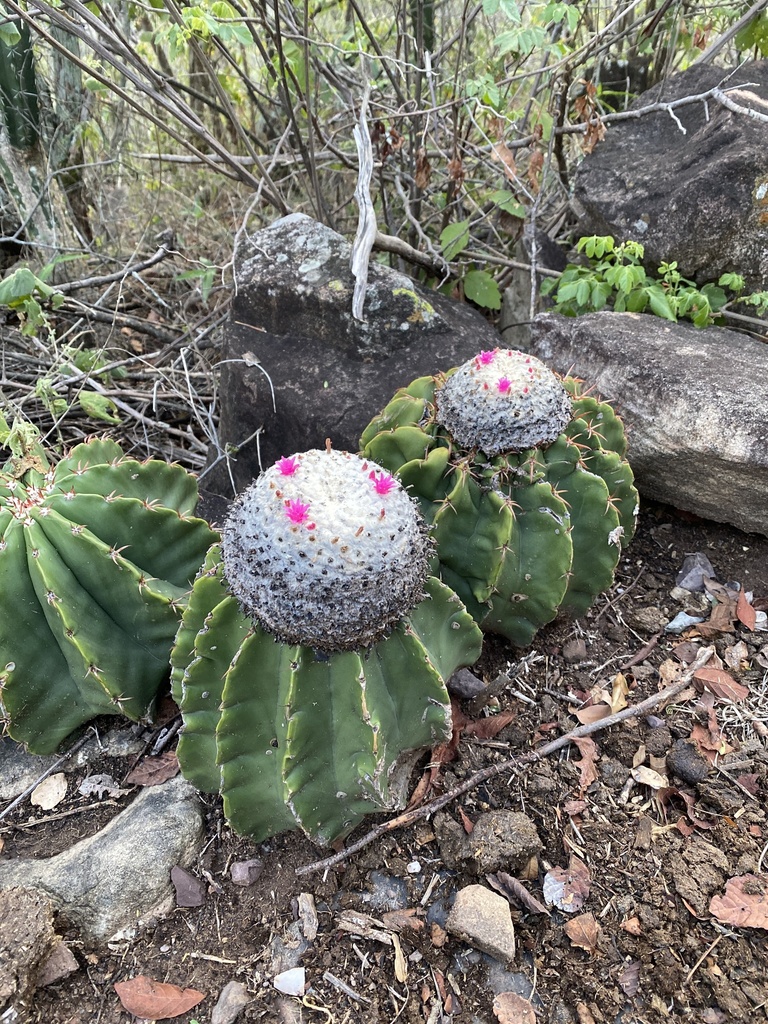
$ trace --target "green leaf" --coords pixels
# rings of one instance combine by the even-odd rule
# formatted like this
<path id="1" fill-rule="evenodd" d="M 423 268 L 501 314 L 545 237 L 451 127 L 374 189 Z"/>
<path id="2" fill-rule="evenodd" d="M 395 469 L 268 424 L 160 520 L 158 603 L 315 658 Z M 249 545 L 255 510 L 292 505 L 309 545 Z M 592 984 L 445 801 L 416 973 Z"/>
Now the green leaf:
<path id="1" fill-rule="evenodd" d="M 526 215 L 526 208 L 516 200 L 515 196 L 511 192 L 504 190 L 497 190 L 492 193 L 489 198 L 492 203 L 505 212 L 520 219 L 524 219 Z"/>
<path id="2" fill-rule="evenodd" d="M 662 287 L 653 285 L 645 289 L 651 310 L 655 315 L 671 321 L 676 321 L 676 317 L 668 298 Z"/>
<path id="3" fill-rule="evenodd" d="M 490 274 L 485 271 L 475 270 L 468 272 L 463 279 L 464 292 L 466 297 L 482 307 L 495 310 L 500 309 L 501 305 L 501 295 L 498 285 Z"/>
<path id="4" fill-rule="evenodd" d="M 762 57 L 768 57 L 768 13 L 762 12 L 752 20 L 736 35 L 735 40 L 736 47 L 741 50 L 757 48 Z"/>
<path id="5" fill-rule="evenodd" d="M 7 21 L 0 26 L 0 41 L 6 46 L 11 48 L 17 45 L 22 37 L 15 23 Z"/>
<path id="6" fill-rule="evenodd" d="M 78 404 L 88 416 L 113 424 L 120 424 L 120 420 L 115 403 L 109 398 L 91 391 L 81 391 L 78 397 Z"/>
<path id="7" fill-rule="evenodd" d="M 449 262 L 453 260 L 468 244 L 470 238 L 469 221 L 465 220 L 460 222 L 450 224 L 441 232 L 440 241 L 443 256 Z"/>

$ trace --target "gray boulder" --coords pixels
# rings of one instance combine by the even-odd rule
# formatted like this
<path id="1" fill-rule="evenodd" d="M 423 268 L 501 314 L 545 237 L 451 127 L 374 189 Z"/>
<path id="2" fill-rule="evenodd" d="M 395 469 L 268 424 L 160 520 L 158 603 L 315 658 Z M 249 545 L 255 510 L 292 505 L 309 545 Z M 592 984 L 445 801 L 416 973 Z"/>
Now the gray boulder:
<path id="1" fill-rule="evenodd" d="M 335 448 L 356 451 L 362 430 L 396 390 L 418 376 L 453 367 L 481 349 L 498 345 L 498 335 L 477 311 L 424 288 L 386 265 L 371 262 L 364 311 L 366 322 L 357 321 L 350 314 L 354 281 L 349 267 L 350 245 L 343 237 L 302 214 L 292 214 L 244 240 L 235 253 L 236 293 L 224 337 L 221 387 L 220 444 L 238 447 L 261 427 L 260 437 L 240 449 L 232 466 L 236 488 L 242 489 L 264 468 L 283 455 L 323 445 L 329 437 Z M 223 459 L 205 477 L 205 487 L 229 495 L 232 489 Z"/>
<path id="2" fill-rule="evenodd" d="M 718 328 L 697 329 L 688 324 L 674 324 L 650 315 L 602 312 L 573 319 L 545 312 L 533 321 L 531 351 L 559 372 L 572 372 L 596 387 L 599 393 L 615 403 L 629 431 L 629 457 L 641 494 L 716 521 L 728 522 L 747 532 L 768 533 L 768 346 L 745 335 Z"/>
<path id="3" fill-rule="evenodd" d="M 188 782 L 178 777 L 160 786 L 148 787 L 101 831 L 48 860 L 21 858 L 0 863 L 0 890 L 20 886 L 43 891 L 66 919 L 76 925 L 87 940 L 100 944 L 122 930 L 135 928 L 140 919 L 155 912 L 173 897 L 170 872 L 173 865 L 189 865 L 197 853 L 202 835 L 202 820 L 198 794 Z"/>
<path id="4" fill-rule="evenodd" d="M 580 218 L 579 234 L 613 235 L 617 240 L 633 239 L 644 244 L 646 260 L 654 268 L 662 261 L 677 260 L 683 273 L 701 283 L 717 280 L 721 273 L 735 271 L 745 276 L 749 290 L 763 289 L 768 275 L 768 73 L 767 59 L 729 71 L 709 65 L 697 65 L 638 96 L 629 110 L 703 93 L 718 86 L 728 90 L 733 103 L 756 116 L 730 110 L 716 99 L 675 107 L 674 116 L 666 109 L 610 126 L 605 139 L 583 160 L 575 176 L 573 205 Z"/>

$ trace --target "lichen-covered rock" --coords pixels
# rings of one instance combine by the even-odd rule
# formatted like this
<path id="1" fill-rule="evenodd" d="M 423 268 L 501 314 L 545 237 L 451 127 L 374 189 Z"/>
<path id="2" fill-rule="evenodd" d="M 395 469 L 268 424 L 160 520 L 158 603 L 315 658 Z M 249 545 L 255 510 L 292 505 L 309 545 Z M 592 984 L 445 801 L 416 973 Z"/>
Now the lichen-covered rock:
<path id="1" fill-rule="evenodd" d="M 207 487 L 231 495 L 230 473 L 239 492 L 284 453 L 321 447 L 329 435 L 336 449 L 354 450 L 373 409 L 379 408 L 397 387 L 444 361 L 446 365 L 460 364 L 480 348 L 492 348 L 498 340 L 494 329 L 476 309 L 425 287 L 382 261 L 370 261 L 363 321 L 353 318 L 351 310 L 355 281 L 350 269 L 351 245 L 346 238 L 304 214 L 293 213 L 252 234 L 241 233 L 234 259 L 235 290 L 230 317 L 223 334 L 220 398 L 219 448 L 212 456 L 218 458 L 226 446 L 238 449 L 236 459 L 219 461 L 206 476 Z"/>
<path id="2" fill-rule="evenodd" d="M 244 611 L 280 640 L 326 651 L 367 647 L 378 640 L 424 596 L 428 546 L 426 526 L 413 501 L 391 475 L 377 465 L 344 452 L 313 450 L 282 459 L 267 471 L 235 502 L 223 531 L 222 552 L 226 576 Z"/>
<path id="3" fill-rule="evenodd" d="M 549 444 L 564 430 L 572 415 L 569 395 L 557 377 L 537 358 L 517 350 L 496 350 L 483 352 L 463 364 L 436 389 L 437 420 L 459 444 L 466 448 L 479 448 L 492 457 L 505 451 L 512 452 Z"/>

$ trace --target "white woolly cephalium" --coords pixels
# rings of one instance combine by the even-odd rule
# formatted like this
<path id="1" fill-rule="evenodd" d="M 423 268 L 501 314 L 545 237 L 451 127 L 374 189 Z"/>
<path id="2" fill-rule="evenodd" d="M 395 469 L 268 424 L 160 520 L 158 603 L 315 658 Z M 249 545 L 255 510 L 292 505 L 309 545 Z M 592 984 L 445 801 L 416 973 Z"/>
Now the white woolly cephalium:
<path id="1" fill-rule="evenodd" d="M 479 448 L 491 457 L 507 451 L 515 452 L 552 443 L 571 420 L 571 401 L 559 378 L 536 358 L 516 350 L 497 350 L 481 353 L 458 368 L 436 392 L 437 420 L 462 447 Z"/>
<path id="2" fill-rule="evenodd" d="M 394 478 L 375 464 L 344 452 L 312 450 L 279 460 L 235 501 L 222 535 L 222 553 L 227 580 L 245 612 L 282 642 L 309 646 L 324 652 L 358 649 L 377 642 L 423 598 L 428 565 L 427 529 L 415 504 Z"/>

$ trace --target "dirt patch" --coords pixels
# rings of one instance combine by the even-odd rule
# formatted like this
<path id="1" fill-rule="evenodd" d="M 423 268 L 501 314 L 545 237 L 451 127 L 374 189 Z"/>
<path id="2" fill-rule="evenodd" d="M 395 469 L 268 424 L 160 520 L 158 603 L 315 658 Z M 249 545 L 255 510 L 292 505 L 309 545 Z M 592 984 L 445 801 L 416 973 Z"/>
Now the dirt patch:
<path id="1" fill-rule="evenodd" d="M 221 989 L 233 978 L 246 985 L 252 1001 L 240 1012 L 239 1021 L 382 1022 L 493 1021 L 494 993 L 513 990 L 532 1000 L 539 1020 L 559 1024 L 615 1021 L 657 1024 L 684 1016 L 702 1024 L 768 1019 L 768 932 L 721 923 L 710 912 L 710 902 L 733 876 L 766 872 L 768 771 L 767 633 L 750 632 L 739 620 L 708 637 L 659 634 L 659 628 L 687 607 L 670 594 L 685 553 L 706 552 L 721 583 L 739 582 L 758 599 L 768 597 L 768 539 L 683 517 L 664 507 L 646 506 L 637 539 L 621 563 L 615 586 L 582 621 L 556 623 L 541 632 L 530 651 L 516 652 L 491 637 L 478 670 L 490 681 L 506 671 L 511 679 L 485 708 L 462 704 L 470 718 L 511 710 L 515 718 L 490 739 L 462 739 L 457 756 L 442 772 L 442 785 L 449 789 L 485 767 L 577 726 L 572 710 L 598 683 L 610 693 L 621 669 L 632 704 L 658 691 L 681 643 L 713 644 L 731 677 L 749 689 L 746 699 L 709 703 L 690 691 L 643 720 L 632 720 L 594 736 L 595 750 L 570 746 L 552 758 L 517 772 L 503 771 L 445 808 L 452 825 L 425 820 L 379 839 L 335 869 L 298 878 L 294 872 L 322 854 L 307 841 L 291 833 L 257 846 L 230 833 L 216 799 L 202 797 L 208 838 L 194 871 L 209 888 L 203 907 L 178 909 L 136 940 L 91 950 L 60 920 L 56 923 L 78 958 L 79 970 L 36 994 L 30 1019 L 38 1024 L 115 1024 L 128 1020 L 113 986 L 137 974 L 201 990 L 208 998 L 178 1020 L 208 1022 Z M 527 863 L 505 868 L 540 902 L 547 872 L 579 858 L 587 867 L 590 892 L 581 911 L 594 917 L 593 944 L 579 945 L 565 929 L 574 916 L 552 907 L 549 915 L 535 912 L 514 898 L 510 901 L 517 934 L 516 962 L 506 967 L 446 935 L 444 924 L 455 893 L 464 886 L 487 881 L 475 871 L 485 858 L 457 858 L 448 841 L 489 811 L 524 813 L 534 824 L 543 848 Z M 71 798 L 49 813 L 24 804 L 2 824 L 3 857 L 50 856 L 94 831 L 132 799 L 130 795 L 96 806 L 70 786 Z M 303 999 L 280 995 L 271 984 L 276 973 L 300 963 L 311 986 Z M 250 888 L 232 884 L 231 864 L 260 857 L 264 870 Z M 631 777 L 639 765 L 669 777 L 661 790 Z M 87 771 L 119 775 L 127 767 L 109 759 Z M 354 934 L 345 925 L 349 912 L 374 918 Z M 716 729 L 733 750 L 714 757 L 704 741 L 717 745 Z M 318 933 L 307 923 L 304 892 L 313 896 Z"/>

